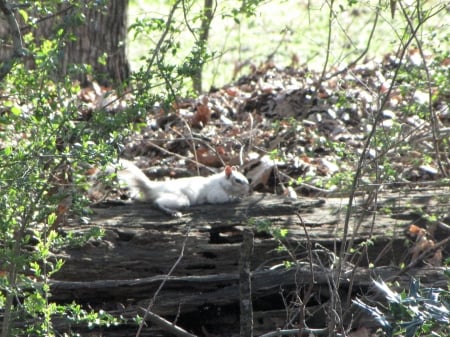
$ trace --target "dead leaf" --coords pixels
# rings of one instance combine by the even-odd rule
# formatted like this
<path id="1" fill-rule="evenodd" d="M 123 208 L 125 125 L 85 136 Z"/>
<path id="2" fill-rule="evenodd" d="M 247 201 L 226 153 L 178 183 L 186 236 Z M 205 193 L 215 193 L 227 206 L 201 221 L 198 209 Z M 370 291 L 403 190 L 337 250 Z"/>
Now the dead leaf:
<path id="1" fill-rule="evenodd" d="M 209 100 L 207 96 L 204 96 L 201 102 L 198 103 L 196 107 L 196 112 L 192 118 L 192 126 L 200 129 L 206 126 L 210 120 L 211 118 L 211 111 L 209 107 L 208 106 Z"/>
<path id="2" fill-rule="evenodd" d="M 254 190 L 258 185 L 264 189 L 274 189 L 269 186 L 270 177 L 272 176 L 275 165 L 273 161 L 266 156 L 263 156 L 258 162 L 258 164 L 254 165 L 247 173 L 247 177 L 251 178 L 251 185 Z"/>
<path id="3" fill-rule="evenodd" d="M 411 257 L 411 263 L 417 263 L 420 255 L 427 251 L 432 252 L 436 245 L 434 240 L 428 238 L 429 234 L 425 229 L 413 224 L 409 228 L 409 233 L 411 236 L 416 238 L 414 244 L 410 249 Z M 441 249 L 437 249 L 431 257 L 427 257 L 424 262 L 433 266 L 442 266 L 442 253 Z"/>

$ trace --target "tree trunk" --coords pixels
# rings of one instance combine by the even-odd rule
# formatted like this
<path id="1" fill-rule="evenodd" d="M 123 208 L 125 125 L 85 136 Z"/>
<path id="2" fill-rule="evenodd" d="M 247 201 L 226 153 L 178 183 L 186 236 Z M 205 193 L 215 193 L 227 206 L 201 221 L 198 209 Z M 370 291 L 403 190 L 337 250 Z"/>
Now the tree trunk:
<path id="1" fill-rule="evenodd" d="M 213 0 L 204 0 L 203 14 L 201 20 L 201 27 L 199 36 L 197 44 L 198 52 L 197 59 L 203 60 L 204 56 L 202 55 L 206 52 L 209 36 L 209 32 L 212 20 L 213 20 L 215 10 L 213 7 L 214 5 Z M 193 87 L 196 93 L 200 94 L 202 92 L 203 82 L 202 80 L 203 76 L 203 61 L 201 61 L 192 77 L 193 83 Z"/>
<path id="2" fill-rule="evenodd" d="M 100 6 L 93 5 L 91 1 L 86 1 L 82 11 L 85 16 L 84 23 L 78 26 L 73 28 L 73 33 L 76 39 L 67 43 L 61 62 L 61 70 L 64 75 L 68 75 L 71 64 L 86 64 L 92 66 L 94 77 L 98 82 L 104 85 L 110 85 L 113 83 L 121 83 L 128 79 L 129 75 L 129 65 L 126 56 L 127 14 L 128 0 L 122 0 L 120 1 L 107 1 Z M 79 79 L 85 82 L 87 78 L 84 76 Z"/>
<path id="3" fill-rule="evenodd" d="M 79 80 L 84 84 L 93 79 L 106 86 L 122 83 L 128 79 L 130 70 L 126 55 L 127 19 L 128 0 L 97 2 L 89 0 L 79 2 L 65 3 L 52 10 L 55 14 L 38 18 L 37 28 L 32 30 L 37 45 L 47 39 L 57 39 L 61 49 L 54 76 L 57 81 L 67 76 Z M 12 33 L 6 21 L 0 18 L 0 38 L 9 40 Z M 0 61 L 9 60 L 13 52 L 12 46 L 4 43 L 0 48 Z M 17 13 L 16 17 L 21 24 L 21 31 L 22 35 L 29 31 L 30 27 L 25 24 Z M 92 75 L 88 75 L 85 71 L 74 71 L 75 64 L 82 70 L 85 64 L 92 68 Z M 34 60 L 32 56 L 27 58 L 26 65 L 30 68 L 34 67 Z M 35 16 L 34 8 L 24 8 L 30 16 Z"/>

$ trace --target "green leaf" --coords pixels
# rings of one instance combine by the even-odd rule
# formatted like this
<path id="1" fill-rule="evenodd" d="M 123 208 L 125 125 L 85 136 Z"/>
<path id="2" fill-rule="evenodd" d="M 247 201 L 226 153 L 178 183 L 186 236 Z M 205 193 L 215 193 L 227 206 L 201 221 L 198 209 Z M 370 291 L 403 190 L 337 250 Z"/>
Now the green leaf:
<path id="1" fill-rule="evenodd" d="M 21 9 L 18 10 L 19 13 L 22 17 L 24 21 L 25 22 L 27 23 L 29 18 L 28 14 L 25 10 Z"/>
<path id="2" fill-rule="evenodd" d="M 16 116 L 20 116 L 22 113 L 22 111 L 20 107 L 16 106 L 12 106 L 11 109 L 11 113 Z"/>
<path id="3" fill-rule="evenodd" d="M 57 215 L 54 213 L 50 213 L 52 214 L 49 214 L 47 221 L 48 225 L 50 226 L 54 224 L 57 218 Z"/>

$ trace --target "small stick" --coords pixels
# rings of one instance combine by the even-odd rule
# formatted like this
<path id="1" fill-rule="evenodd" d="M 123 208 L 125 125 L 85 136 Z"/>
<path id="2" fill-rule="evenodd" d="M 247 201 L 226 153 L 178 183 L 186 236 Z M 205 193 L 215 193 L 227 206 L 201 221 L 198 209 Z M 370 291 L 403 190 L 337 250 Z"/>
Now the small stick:
<path id="1" fill-rule="evenodd" d="M 160 316 L 150 311 L 148 311 L 144 308 L 143 307 L 139 307 L 146 315 L 146 316 L 150 321 L 158 326 L 165 331 L 176 336 L 181 337 L 197 337 L 197 336 L 190 333 L 178 326 L 172 323 Z"/>

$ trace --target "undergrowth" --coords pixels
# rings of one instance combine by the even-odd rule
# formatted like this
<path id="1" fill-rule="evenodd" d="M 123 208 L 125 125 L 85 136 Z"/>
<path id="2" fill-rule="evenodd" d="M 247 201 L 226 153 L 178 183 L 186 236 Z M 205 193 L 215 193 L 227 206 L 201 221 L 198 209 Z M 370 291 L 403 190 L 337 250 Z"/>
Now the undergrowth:
<path id="1" fill-rule="evenodd" d="M 42 336 L 77 335 L 76 326 L 83 324 L 89 327 L 120 325 L 124 320 L 103 311 L 95 311 L 75 303 L 61 304 L 53 302 L 51 296 L 51 280 L 65 263 L 51 254 L 66 244 L 82 246 L 86 241 L 99 239 L 103 231 L 95 229 L 87 236 L 62 235 L 60 229 L 68 221 L 88 221 L 90 211 L 84 193 L 89 184 L 85 171 L 93 165 L 102 165 L 112 161 L 120 151 L 125 137 L 141 125 L 149 113 L 172 110 L 178 98 L 195 93 L 192 83 L 202 68 L 210 61 L 224 62 L 226 53 L 209 50 L 201 39 L 184 48 L 183 37 L 186 32 L 195 37 L 204 36 L 206 12 L 198 11 L 193 2 L 174 1 L 169 14 L 160 18 L 145 18 L 133 21 L 129 31 L 137 41 L 150 40 L 154 42 L 145 52 L 141 65 L 132 75 L 129 92 L 134 95 L 126 109 L 113 111 L 104 106 L 88 108 L 75 98 L 82 88 L 69 79 L 59 79 L 55 76 L 63 44 L 72 37 L 64 36 L 61 29 L 52 38 L 35 45 L 31 36 L 24 39 L 35 63 L 31 69 L 18 62 L 0 85 L 2 106 L 0 116 L 0 230 L 0 306 L 3 312 L 2 337 L 18 335 Z M 380 186 L 387 182 L 397 181 L 401 175 L 387 155 L 394 150 L 412 151 L 407 139 L 396 139 L 402 126 L 396 123 L 389 129 L 381 127 L 382 117 L 392 93 L 401 93 L 404 102 L 398 109 L 406 116 L 417 116 L 432 122 L 433 147 L 419 158 L 421 164 L 436 164 L 442 177 L 447 177 L 449 170 L 448 150 L 449 138 L 440 133 L 439 122 L 445 107 L 439 105 L 448 100 L 450 84 L 449 67 L 444 65 L 448 60 L 448 35 L 441 45 L 422 38 L 428 21 L 446 9 L 441 1 L 428 8 L 426 2 L 416 1 L 413 7 L 401 1 L 391 1 L 389 6 L 388 2 L 379 2 L 376 6 L 368 5 L 367 10 L 375 9 L 374 15 L 390 16 L 400 21 L 400 28 L 393 29 L 391 37 L 398 46 L 390 73 L 385 74 L 387 86 L 373 93 L 374 103 L 372 121 L 364 148 L 356 155 L 352 154 L 355 169 L 318 182 L 323 186 L 336 185 L 349 192 L 350 197 L 341 240 L 341 250 L 326 254 L 333 262 L 334 274 L 329 280 L 331 295 L 330 312 L 341 314 L 349 307 L 338 298 L 343 267 L 355 251 L 364 250 L 365 246 L 353 247 L 348 237 L 353 198 L 363 181 Z M 442 314 L 448 311 L 448 293 L 440 290 L 420 290 L 416 282 L 407 294 L 394 294 L 382 284 L 378 283 L 393 302 L 388 310 L 395 311 L 394 322 L 381 321 L 394 332 L 397 328 L 409 337 L 418 332 L 431 334 L 436 323 L 448 322 Z M 342 52 L 333 49 L 332 43 L 335 29 L 347 30 L 339 24 L 339 13 L 353 9 L 354 1 L 338 4 L 331 0 L 322 4 L 328 14 L 328 29 L 320 45 L 327 46 L 322 75 L 315 85 L 319 88 L 326 79 L 366 56 L 366 51 L 356 48 L 357 54 L 351 53 L 352 58 L 327 58 Z M 261 1 L 245 1 L 221 14 L 238 29 L 246 19 L 255 16 Z M 270 223 L 260 224 L 280 242 L 280 251 L 287 249 L 282 243 L 287 234 L 283 228 L 270 228 Z M 345 331 L 340 315 L 334 315 L 328 324 L 329 331 Z M 272 56 L 286 46 L 291 32 L 286 28 Z M 417 50 L 415 67 L 405 61 L 412 47 Z M 234 72 L 236 77 L 250 60 L 242 56 Z M 337 141 L 332 147 L 343 158 L 350 157 Z M 339 96 L 341 107 L 352 104 L 343 90 Z M 90 66 L 73 65 L 73 72 L 86 71 Z M 427 47 L 436 55 L 431 63 L 427 61 Z M 437 332 L 444 336 L 450 332 L 444 327 Z M 285 265 L 295 267 L 295 260 Z M 298 127 L 297 122 L 291 121 L 294 129 Z M 375 312 L 379 309 L 365 307 Z M 239 51 L 244 48 L 241 40 Z"/>

